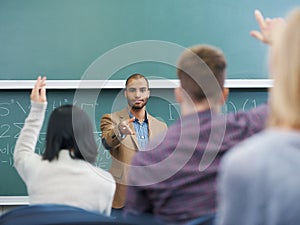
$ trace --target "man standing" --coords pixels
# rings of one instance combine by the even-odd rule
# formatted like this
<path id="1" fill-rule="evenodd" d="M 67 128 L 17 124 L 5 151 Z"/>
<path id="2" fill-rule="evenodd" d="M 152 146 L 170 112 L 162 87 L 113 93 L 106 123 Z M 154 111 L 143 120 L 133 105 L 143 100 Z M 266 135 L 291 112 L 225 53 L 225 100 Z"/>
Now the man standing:
<path id="1" fill-rule="evenodd" d="M 150 139 L 167 130 L 167 125 L 153 117 L 146 111 L 146 105 L 150 95 L 149 84 L 148 80 L 142 74 L 133 74 L 126 81 L 124 94 L 128 102 L 128 106 L 122 110 L 111 114 L 104 114 L 101 120 L 100 127 L 102 134 L 102 142 L 105 148 L 111 151 L 110 152 L 112 157 L 112 164 L 110 170 L 116 181 L 117 185 L 113 203 L 113 208 L 120 209 L 124 206 L 127 181 L 127 175 L 131 162 L 131 160 L 137 151 L 143 151 Z"/>

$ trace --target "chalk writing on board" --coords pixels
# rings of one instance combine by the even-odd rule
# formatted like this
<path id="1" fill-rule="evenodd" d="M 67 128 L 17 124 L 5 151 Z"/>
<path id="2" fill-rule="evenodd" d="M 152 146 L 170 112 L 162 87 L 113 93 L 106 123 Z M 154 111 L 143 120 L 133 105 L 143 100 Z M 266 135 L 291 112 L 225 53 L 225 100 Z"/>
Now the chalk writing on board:
<path id="1" fill-rule="evenodd" d="M 9 114 L 9 110 L 6 106 L 5 108 L 6 104 L 8 107 L 10 103 L 0 103 L 0 116 L 3 117 L 8 115 Z"/>
<path id="2" fill-rule="evenodd" d="M 171 121 L 173 121 L 178 117 L 176 116 L 179 111 L 180 113 L 180 108 L 179 110 L 180 106 L 179 103 L 169 103 L 169 108 L 168 106 L 169 114 L 169 118 L 167 118 Z"/>
<path id="3" fill-rule="evenodd" d="M 15 142 L 17 139 L 23 126 L 30 109 L 30 102 L 22 102 L 18 100 L 11 99 L 11 100 L 4 102 L 0 102 L 0 117 L 2 122 L 0 126 L 0 164 L 4 164 L 13 167 L 13 153 Z M 247 110 L 256 107 L 257 103 L 255 99 L 250 99 L 248 98 L 238 104 L 231 100 L 227 102 L 222 108 L 222 113 L 235 112 L 239 110 Z M 103 148 L 101 141 L 101 132 L 97 131 L 94 131 L 96 141 L 99 147 L 98 152 L 98 156 L 97 160 L 95 164 L 102 168 L 108 169 L 110 165 L 110 159 L 111 160 L 109 152 Z M 167 118 L 163 118 L 166 122 L 171 121 L 175 121 L 180 113 L 180 105 L 177 103 L 167 103 L 166 107 L 168 108 Z M 69 99 L 65 98 L 61 100 L 54 100 L 48 103 L 48 114 L 55 108 L 64 104 L 75 104 Z M 44 129 L 40 133 L 37 143 L 36 150 L 37 153 L 42 154 L 44 150 L 44 146 L 46 137 L 46 133 Z M 81 103 L 80 107 L 89 113 L 94 113 L 97 108 L 100 105 L 96 103 Z M 17 118 L 12 116 L 17 114 Z"/>
<path id="4" fill-rule="evenodd" d="M 1 153 L 0 162 L 2 164 L 6 164 L 10 166 L 13 166 L 13 158 L 12 158 L 14 146 L 12 146 L 8 143 L 5 145 L 0 146 L 0 155 Z"/>
<path id="5" fill-rule="evenodd" d="M 13 153 L 16 141 L 19 136 L 20 132 L 24 125 L 24 122 L 29 113 L 30 109 L 30 101 L 23 101 L 14 99 L 4 100 L 0 101 L 0 117 L 1 121 L 0 128 L 0 165 L 4 165 L 13 167 Z M 94 131 L 95 137 L 99 147 L 98 153 L 99 151 L 98 159 L 96 165 L 105 169 L 109 167 L 110 163 L 110 155 L 108 151 L 104 150 L 101 143 L 101 139 L 98 131 Z M 59 106 L 67 104 L 77 104 L 70 98 L 57 99 L 51 100 L 48 99 L 48 106 L 46 114 L 46 119 L 52 111 Z M 45 125 L 38 138 L 36 147 L 35 152 L 41 155 L 44 151 L 44 148 L 46 136 Z M 93 113 L 98 105 L 98 103 L 90 104 L 92 103 L 81 103 L 79 106 L 88 113 Z"/>
<path id="6" fill-rule="evenodd" d="M 234 112 L 232 113 L 237 113 L 239 110 L 246 111 L 252 108 L 256 108 L 257 106 L 257 101 L 254 99 L 246 99 L 245 101 L 238 105 L 231 101 L 226 102 L 222 108 L 222 112 L 225 113 Z"/>
<path id="7" fill-rule="evenodd" d="M 235 113 L 239 111 L 240 110 L 246 111 L 252 108 L 256 108 L 257 106 L 257 101 L 254 99 L 247 99 L 241 104 L 237 104 L 233 101 L 229 100 L 231 101 L 226 102 L 222 108 L 222 113 L 227 113 L 231 112 Z M 179 111 L 180 113 L 180 107 L 179 103 L 169 103 L 168 108 L 169 111 L 168 118 L 169 121 L 173 121 L 177 119 L 177 115 Z"/>

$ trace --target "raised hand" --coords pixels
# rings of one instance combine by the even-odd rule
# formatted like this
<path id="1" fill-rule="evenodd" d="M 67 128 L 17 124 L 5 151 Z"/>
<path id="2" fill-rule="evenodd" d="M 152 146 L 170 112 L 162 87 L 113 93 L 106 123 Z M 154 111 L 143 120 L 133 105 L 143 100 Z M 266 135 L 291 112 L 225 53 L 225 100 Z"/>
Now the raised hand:
<path id="1" fill-rule="evenodd" d="M 121 134 L 126 135 L 133 135 L 135 134 L 132 130 L 129 125 L 135 120 L 134 116 L 133 118 L 131 118 L 127 120 L 125 120 L 119 123 L 118 128 L 121 133 Z"/>
<path id="2" fill-rule="evenodd" d="M 276 30 L 283 27 L 285 24 L 285 20 L 282 18 L 271 18 L 273 19 L 267 18 L 265 19 L 262 14 L 259 10 L 255 10 L 254 14 L 257 22 L 259 26 L 260 30 L 260 31 L 255 30 L 250 32 L 250 35 L 255 38 L 259 40 L 264 43 L 268 44 L 272 44 L 273 39 L 274 41 L 275 30 Z"/>
<path id="3" fill-rule="evenodd" d="M 45 80 L 46 82 L 46 77 L 44 77 L 38 76 L 37 80 L 31 92 L 30 99 L 35 102 L 41 102 L 39 103 L 45 102 L 47 101 L 46 96 L 46 91 L 45 84 L 46 86 Z"/>

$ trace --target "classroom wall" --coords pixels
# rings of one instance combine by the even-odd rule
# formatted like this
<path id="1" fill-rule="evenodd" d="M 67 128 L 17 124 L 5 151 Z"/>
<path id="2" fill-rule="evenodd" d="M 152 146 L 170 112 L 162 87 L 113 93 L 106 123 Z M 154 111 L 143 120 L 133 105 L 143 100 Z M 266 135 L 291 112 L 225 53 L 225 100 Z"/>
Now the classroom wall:
<path id="1" fill-rule="evenodd" d="M 49 79 L 70 80 L 80 80 L 87 69 L 95 60 L 113 50 L 119 49 L 122 45 L 127 45 L 126 51 L 118 54 L 122 60 L 130 55 L 145 56 L 143 52 L 131 48 L 130 44 L 138 41 L 153 40 L 169 42 L 184 47 L 202 43 L 218 46 L 224 51 L 228 60 L 228 79 L 255 79 L 268 78 L 266 63 L 266 47 L 250 37 L 249 30 L 258 28 L 252 12 L 256 9 L 260 9 L 269 17 L 284 16 L 288 10 L 298 4 L 298 0 L 278 0 L 271 2 L 267 0 L 246 0 L 242 1 L 230 0 L 141 0 L 22 0 L 0 0 L 0 79 L 22 80 L 35 79 L 38 74 L 46 74 Z M 175 79 L 175 67 L 151 60 L 144 62 L 140 61 L 127 65 L 119 65 L 111 75 L 103 68 L 90 75 L 87 79 L 126 79 L 128 74 L 138 71 L 149 76 L 170 78 Z M 179 53 L 168 52 L 168 54 L 158 48 L 155 55 L 164 55 L 166 60 L 176 61 Z M 105 66 L 110 66 L 108 61 Z"/>

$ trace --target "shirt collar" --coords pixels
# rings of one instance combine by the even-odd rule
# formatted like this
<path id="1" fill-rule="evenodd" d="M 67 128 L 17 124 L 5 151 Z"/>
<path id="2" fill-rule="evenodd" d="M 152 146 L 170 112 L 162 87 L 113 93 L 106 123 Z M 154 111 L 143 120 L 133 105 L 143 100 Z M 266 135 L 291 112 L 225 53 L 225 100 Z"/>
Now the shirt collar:
<path id="1" fill-rule="evenodd" d="M 146 110 L 145 113 L 145 118 L 143 122 L 149 123 L 148 122 L 148 114 Z M 130 111 L 128 111 L 129 117 L 132 118 L 134 117 Z M 137 118 L 136 117 L 135 122 L 139 122 Z"/>

